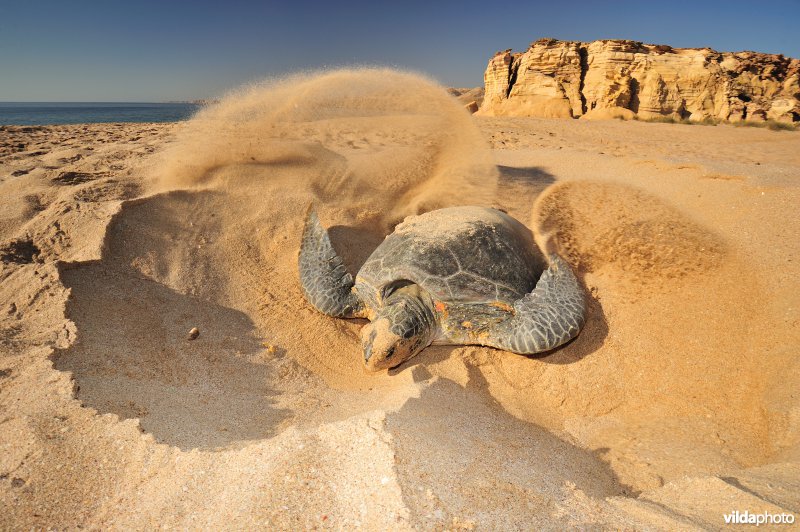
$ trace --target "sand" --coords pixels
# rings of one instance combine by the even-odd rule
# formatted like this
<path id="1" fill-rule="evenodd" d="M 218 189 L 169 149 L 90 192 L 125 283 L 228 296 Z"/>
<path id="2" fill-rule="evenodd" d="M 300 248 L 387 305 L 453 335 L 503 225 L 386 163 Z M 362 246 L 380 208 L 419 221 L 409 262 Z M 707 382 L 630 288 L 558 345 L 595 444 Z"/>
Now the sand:
<path id="1" fill-rule="evenodd" d="M 415 75 L 379 69 L 306 75 L 237 90 L 187 123 L 0 127 L 0 528 L 327 528 L 406 529 L 721 528 L 727 512 L 800 512 L 800 300 L 799 133 L 746 128 L 624 122 L 471 117 L 447 91 Z M 502 207 L 529 226 L 540 244 L 554 247 L 575 266 L 587 291 L 590 314 L 577 340 L 547 355 L 530 357 L 474 346 L 435 346 L 387 374 L 364 374 L 357 336 L 363 320 L 334 320 L 316 313 L 302 298 L 295 267 L 303 213 L 312 201 L 352 273 L 403 217 L 445 206 L 470 204 Z"/>

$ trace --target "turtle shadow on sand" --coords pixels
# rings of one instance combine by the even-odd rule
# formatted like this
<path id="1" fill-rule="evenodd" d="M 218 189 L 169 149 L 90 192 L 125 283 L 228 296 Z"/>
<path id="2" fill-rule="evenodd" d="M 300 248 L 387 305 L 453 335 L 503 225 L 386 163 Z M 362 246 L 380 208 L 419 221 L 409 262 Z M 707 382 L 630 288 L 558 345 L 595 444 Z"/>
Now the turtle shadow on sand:
<path id="1" fill-rule="evenodd" d="M 538 167 L 518 167 L 502 165 L 497 166 L 498 174 L 496 200 L 500 205 L 531 205 L 544 189 L 555 182 L 555 176 Z"/>
<path id="2" fill-rule="evenodd" d="M 372 252 L 379 246 L 386 236 L 382 232 L 367 228 L 358 226 L 335 225 L 328 228 L 328 234 L 334 249 L 338 252 L 349 272 L 353 274 L 358 272 Z"/>
<path id="3" fill-rule="evenodd" d="M 501 180 L 512 183 L 538 186 L 542 189 L 555 182 L 555 176 L 537 166 L 521 167 L 502 165 L 497 165 L 497 167 Z"/>
<path id="4" fill-rule="evenodd" d="M 437 512 L 446 523 L 455 517 L 470 518 L 493 516 L 492 522 L 504 522 L 507 528 L 531 528 L 531 511 L 545 520 L 553 520 L 553 504 L 563 500 L 566 491 L 576 489 L 595 499 L 627 494 L 630 488 L 621 483 L 607 463 L 591 451 L 579 448 L 537 425 L 518 419 L 511 415 L 486 392 L 488 385 L 478 367 L 469 367 L 468 381 L 464 387 L 446 378 L 431 379 L 420 370 L 420 380 L 425 381 L 419 397 L 410 399 L 397 411 L 386 415 L 385 427 L 390 434 L 396 457 L 396 467 L 404 501 L 412 513 L 426 525 L 433 525 Z M 486 490 L 504 494 L 502 506 L 496 506 L 497 497 L 485 497 Z"/>

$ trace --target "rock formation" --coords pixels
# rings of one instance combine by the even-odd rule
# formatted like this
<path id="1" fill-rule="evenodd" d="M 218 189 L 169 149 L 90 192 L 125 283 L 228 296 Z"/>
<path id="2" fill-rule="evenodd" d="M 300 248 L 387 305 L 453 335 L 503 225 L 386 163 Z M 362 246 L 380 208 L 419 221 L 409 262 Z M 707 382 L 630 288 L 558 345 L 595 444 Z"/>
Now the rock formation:
<path id="1" fill-rule="evenodd" d="M 708 48 L 674 48 L 626 40 L 601 40 L 588 43 L 550 39 L 537 40 L 523 53 L 499 52 L 490 60 L 484 75 L 485 97 L 478 114 L 491 115 L 591 118 L 632 117 L 651 118 L 665 116 L 681 119 L 702 120 L 707 119 L 800 122 L 800 60 L 777 55 L 752 52 L 721 53 Z"/>

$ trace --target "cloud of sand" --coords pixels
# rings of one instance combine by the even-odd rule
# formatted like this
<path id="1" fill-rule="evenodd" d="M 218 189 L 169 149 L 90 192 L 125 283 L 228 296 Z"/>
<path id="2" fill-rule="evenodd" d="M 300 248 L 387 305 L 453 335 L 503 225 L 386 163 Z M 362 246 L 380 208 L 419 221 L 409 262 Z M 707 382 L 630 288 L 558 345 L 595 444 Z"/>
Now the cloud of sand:
<path id="1" fill-rule="evenodd" d="M 408 215 L 450 205 L 491 203 L 498 176 L 487 147 L 466 109 L 440 86 L 420 75 L 388 69 L 349 69 L 296 75 L 236 89 L 217 103 L 202 110 L 182 129 L 174 145 L 166 151 L 155 172 L 155 190 L 225 186 L 246 186 L 249 179 L 271 179 L 271 168 L 293 166 L 296 188 L 309 190 L 315 203 L 348 205 L 369 203 L 386 225 Z"/>

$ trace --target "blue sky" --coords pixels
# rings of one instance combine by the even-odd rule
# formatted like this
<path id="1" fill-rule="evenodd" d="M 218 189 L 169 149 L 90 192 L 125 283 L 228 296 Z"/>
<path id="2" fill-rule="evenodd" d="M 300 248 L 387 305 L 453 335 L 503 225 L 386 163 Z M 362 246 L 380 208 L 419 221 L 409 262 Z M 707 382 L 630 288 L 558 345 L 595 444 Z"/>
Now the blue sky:
<path id="1" fill-rule="evenodd" d="M 507 48 L 522 52 L 532 40 L 543 37 L 586 41 L 603 38 L 625 38 L 680 47 L 709 46 L 721 51 L 754 50 L 800 57 L 800 0 L 702 2 L 666 1 L 605 2 L 463 1 L 278 1 L 228 0 L 224 2 L 196 1 L 75 1 L 0 0 L 0 101 L 162 101 L 214 97 L 242 83 L 300 70 L 349 65 L 393 66 L 423 72 L 449 86 L 481 86 L 485 64 L 495 51 Z"/>

